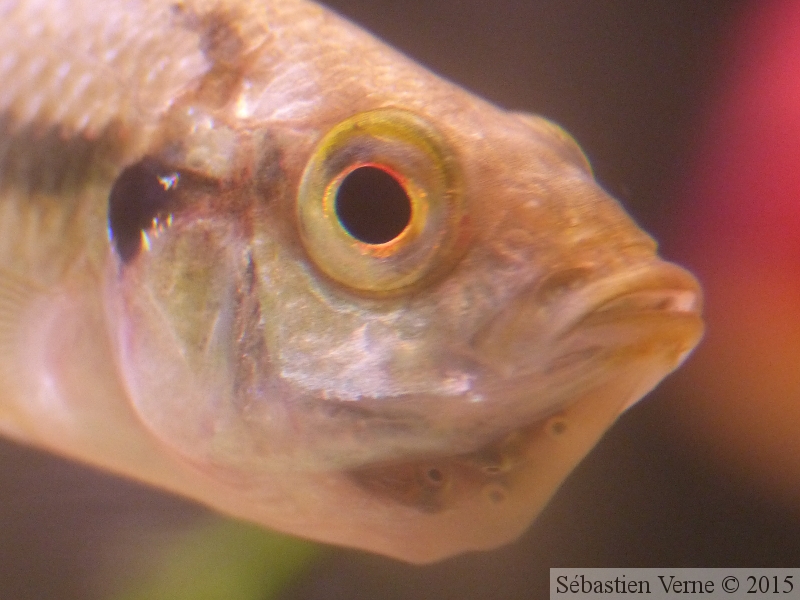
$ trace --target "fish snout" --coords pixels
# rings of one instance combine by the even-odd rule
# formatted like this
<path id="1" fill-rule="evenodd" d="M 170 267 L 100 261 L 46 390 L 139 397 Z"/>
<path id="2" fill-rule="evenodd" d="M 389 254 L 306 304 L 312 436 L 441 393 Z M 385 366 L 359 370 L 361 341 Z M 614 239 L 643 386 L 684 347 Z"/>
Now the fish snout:
<path id="1" fill-rule="evenodd" d="M 625 406 L 633 403 L 682 362 L 699 342 L 703 332 L 701 288 L 689 271 L 654 257 L 649 260 L 598 279 L 589 267 L 573 267 L 556 272 L 530 285 L 517 295 L 510 306 L 473 339 L 473 349 L 495 375 L 487 387 L 508 390 L 508 398 L 525 397 L 524 412 L 541 415 L 557 409 L 594 386 L 612 380 L 639 377 L 648 383 L 638 397 L 627 399 Z"/>

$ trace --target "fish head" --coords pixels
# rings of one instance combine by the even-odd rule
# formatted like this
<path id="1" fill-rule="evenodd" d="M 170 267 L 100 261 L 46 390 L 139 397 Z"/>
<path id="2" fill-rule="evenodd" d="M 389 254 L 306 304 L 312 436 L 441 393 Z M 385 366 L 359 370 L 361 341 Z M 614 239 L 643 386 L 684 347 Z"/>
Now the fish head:
<path id="1" fill-rule="evenodd" d="M 190 467 L 218 482 L 218 492 L 195 495 L 235 513 L 287 531 L 421 561 L 497 545 L 517 536 L 616 417 L 683 361 L 702 336 L 700 288 L 690 273 L 657 257 L 655 243 L 596 182 L 583 152 L 563 129 L 542 118 L 503 111 L 383 50 L 357 79 L 315 57 L 294 57 L 295 85 L 315 84 L 314 91 L 276 92 L 281 73 L 259 84 L 270 57 L 252 58 L 229 99 L 210 98 L 207 86 L 172 106 L 146 156 L 121 172 L 109 196 L 110 251 L 103 297 L 114 355 L 131 405 L 148 432 Z"/>

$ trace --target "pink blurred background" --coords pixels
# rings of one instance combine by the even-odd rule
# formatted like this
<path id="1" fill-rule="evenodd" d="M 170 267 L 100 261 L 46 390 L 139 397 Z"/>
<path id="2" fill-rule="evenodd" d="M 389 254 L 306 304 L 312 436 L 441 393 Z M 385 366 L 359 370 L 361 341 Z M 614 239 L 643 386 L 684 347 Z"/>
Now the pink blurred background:
<path id="1" fill-rule="evenodd" d="M 678 197 L 681 213 L 668 237 L 675 242 L 675 257 L 690 266 L 702 280 L 706 291 L 708 331 L 704 344 L 676 380 L 691 395 L 674 405 L 674 417 L 698 452 L 708 452 L 718 464 L 745 485 L 800 516 L 800 3 L 789 0 L 753 3 L 730 30 L 723 46 L 727 60 L 716 87 L 692 166 Z"/>

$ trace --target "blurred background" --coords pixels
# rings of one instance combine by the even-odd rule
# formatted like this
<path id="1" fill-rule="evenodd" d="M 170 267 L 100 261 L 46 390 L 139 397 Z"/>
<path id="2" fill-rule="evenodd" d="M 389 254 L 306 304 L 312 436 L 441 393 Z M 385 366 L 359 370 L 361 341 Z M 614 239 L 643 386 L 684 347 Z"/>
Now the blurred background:
<path id="1" fill-rule="evenodd" d="M 675 0 L 649 3 L 624 0 L 331 0 L 327 3 L 439 73 L 505 108 L 540 113 L 562 124 L 583 146 L 601 183 L 659 240 L 663 255 L 694 270 L 707 292 L 708 336 L 686 366 L 626 414 L 564 484 L 545 511 L 517 543 L 494 552 L 458 557 L 430 567 L 414 567 L 360 552 L 316 546 L 224 520 L 188 502 L 34 451 L 0 441 L 0 599 L 9 600 L 215 599 L 250 600 L 428 599 L 521 600 L 547 598 L 550 566 L 800 566 L 800 164 L 800 4 L 791 0 Z"/>

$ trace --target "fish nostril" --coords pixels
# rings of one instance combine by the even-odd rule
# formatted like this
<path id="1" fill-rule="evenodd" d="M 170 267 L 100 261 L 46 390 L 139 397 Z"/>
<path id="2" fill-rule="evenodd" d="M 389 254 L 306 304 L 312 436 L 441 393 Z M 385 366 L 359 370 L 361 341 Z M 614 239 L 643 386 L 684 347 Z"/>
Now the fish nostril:
<path id="1" fill-rule="evenodd" d="M 583 287 L 590 280 L 592 271 L 589 267 L 575 267 L 559 271 L 545 278 L 539 285 L 536 291 L 536 300 L 542 304 L 548 304 L 567 293 Z"/>

